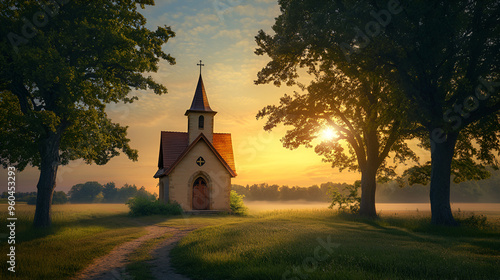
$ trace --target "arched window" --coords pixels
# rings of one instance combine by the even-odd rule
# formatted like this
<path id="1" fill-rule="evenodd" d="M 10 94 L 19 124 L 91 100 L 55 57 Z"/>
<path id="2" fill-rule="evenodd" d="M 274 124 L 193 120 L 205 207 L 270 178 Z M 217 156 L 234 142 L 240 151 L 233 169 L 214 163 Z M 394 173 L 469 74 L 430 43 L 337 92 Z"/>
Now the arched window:
<path id="1" fill-rule="evenodd" d="M 203 129 L 204 127 L 204 116 L 199 116 L 199 129 Z"/>

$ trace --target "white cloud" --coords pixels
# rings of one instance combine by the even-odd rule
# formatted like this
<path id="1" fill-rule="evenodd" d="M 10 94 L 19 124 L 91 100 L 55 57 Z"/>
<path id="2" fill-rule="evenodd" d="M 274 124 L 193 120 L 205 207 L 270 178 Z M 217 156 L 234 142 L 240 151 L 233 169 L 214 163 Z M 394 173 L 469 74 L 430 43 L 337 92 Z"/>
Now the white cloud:
<path id="1" fill-rule="evenodd" d="M 227 39 L 238 39 L 238 40 L 242 38 L 242 34 L 241 30 L 237 29 L 230 30 L 224 29 L 222 30 L 221 30 L 211 38 L 214 39 L 222 38 Z"/>

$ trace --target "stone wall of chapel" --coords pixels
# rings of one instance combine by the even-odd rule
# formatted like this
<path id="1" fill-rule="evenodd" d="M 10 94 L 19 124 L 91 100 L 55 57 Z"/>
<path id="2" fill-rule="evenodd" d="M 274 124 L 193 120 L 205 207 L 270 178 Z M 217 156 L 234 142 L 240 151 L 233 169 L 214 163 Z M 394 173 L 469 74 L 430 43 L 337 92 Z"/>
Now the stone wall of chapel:
<path id="1" fill-rule="evenodd" d="M 204 141 L 199 141 L 189 152 L 169 175 L 169 200 L 176 201 L 181 205 L 184 210 L 192 210 L 192 189 L 193 181 L 200 176 L 206 179 L 209 188 L 210 198 L 210 210 L 223 210 L 228 211 L 230 207 L 229 203 L 230 199 L 231 177 L 229 173 L 219 160 Z M 199 166 L 196 162 L 200 156 L 205 160 L 205 164 Z"/>

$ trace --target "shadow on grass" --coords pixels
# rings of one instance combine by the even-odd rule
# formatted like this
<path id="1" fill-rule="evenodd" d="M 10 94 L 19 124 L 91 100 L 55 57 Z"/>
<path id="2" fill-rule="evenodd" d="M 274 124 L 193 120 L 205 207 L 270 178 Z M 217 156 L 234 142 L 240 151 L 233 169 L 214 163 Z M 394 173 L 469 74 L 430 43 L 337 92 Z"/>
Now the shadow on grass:
<path id="1" fill-rule="evenodd" d="M 486 219 L 476 222 L 478 218 L 473 214 L 469 216 L 457 216 L 456 219 L 461 225 L 457 227 L 441 226 L 431 224 L 430 217 L 378 217 L 374 219 L 365 218 L 350 214 L 339 214 L 338 217 L 343 220 L 362 223 L 383 231 L 383 233 L 395 236 L 405 236 L 419 242 L 423 242 L 432 243 L 438 246 L 446 247 L 451 243 L 464 243 L 479 247 L 484 251 L 488 251 L 496 254 L 500 254 L 500 232 L 497 226 L 486 222 Z M 369 229 L 362 229 L 365 231 L 374 231 Z"/>
<path id="2" fill-rule="evenodd" d="M 33 226 L 31 220 L 18 220 L 16 232 L 16 241 L 20 243 L 34 240 L 52 235 L 55 235 L 68 228 L 77 228 L 100 227 L 108 229 L 115 229 L 139 227 L 143 227 L 156 224 L 177 216 L 159 216 L 159 215 L 143 217 L 133 216 L 126 214 L 118 214 L 114 215 L 108 215 L 101 217 L 95 217 L 91 216 L 87 218 L 78 219 L 69 221 L 63 221 L 53 222 L 52 226 L 44 228 L 37 228 Z"/>
<path id="3" fill-rule="evenodd" d="M 466 227 L 450 228 L 431 226 L 429 218 L 413 217 L 368 219 L 353 215 L 344 214 L 318 218 L 314 216 L 297 218 L 292 215 L 277 216 L 266 219 L 250 219 L 245 223 L 237 223 L 201 229 L 191 234 L 172 251 L 172 263 L 177 270 L 196 279 L 355 279 L 359 278 L 382 279 L 453 279 L 462 277 L 466 279 L 493 279 L 495 262 L 494 256 L 498 254 L 498 232 Z M 334 243 L 338 243 L 339 247 L 331 247 L 330 251 L 316 249 L 329 240 Z M 474 258 L 479 254 L 483 254 L 484 258 Z M 320 259 L 316 256 L 328 256 Z M 297 271 L 305 274 L 293 274 Z"/>
<path id="4" fill-rule="evenodd" d="M 404 229 L 409 231 L 433 235 L 449 237 L 482 237 L 491 238 L 500 237 L 500 231 L 497 226 L 487 222 L 485 216 L 478 216 L 473 213 L 469 215 L 456 215 L 456 219 L 460 226 L 456 227 L 432 225 L 430 217 L 415 217 L 411 216 L 405 217 L 384 217 L 368 218 L 353 214 L 345 213 L 340 213 L 335 216 L 345 221 L 360 222 L 381 229 L 388 230 L 396 228 Z M 403 230 L 403 233 L 408 232 Z"/>
<path id="5" fill-rule="evenodd" d="M 129 213 L 121 213 L 117 214 L 109 214 L 102 216 L 94 214 L 84 217 L 80 217 L 65 221 L 54 221 L 50 227 L 42 228 L 37 228 L 33 226 L 33 217 L 27 216 L 20 219 L 16 222 L 16 241 L 20 243 L 34 240 L 57 234 L 66 229 L 71 228 L 79 228 L 100 227 L 108 229 L 116 229 L 151 226 L 155 224 L 167 222 L 172 219 L 187 219 L 194 218 L 211 220 L 215 218 L 234 217 L 242 217 L 224 213 L 219 213 L 211 215 L 193 215 L 189 214 L 173 215 L 158 215 L 142 216 L 132 215 Z"/>

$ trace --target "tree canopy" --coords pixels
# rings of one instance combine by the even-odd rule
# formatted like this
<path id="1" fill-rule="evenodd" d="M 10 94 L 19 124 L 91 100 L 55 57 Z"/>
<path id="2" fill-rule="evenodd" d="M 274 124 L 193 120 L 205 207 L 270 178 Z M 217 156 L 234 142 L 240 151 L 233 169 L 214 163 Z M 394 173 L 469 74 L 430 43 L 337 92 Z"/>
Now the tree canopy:
<path id="1" fill-rule="evenodd" d="M 300 68 L 304 67 L 311 73 L 328 69 L 338 69 L 352 77 L 365 76 L 368 72 L 401 91 L 412 109 L 407 116 L 421 126 L 412 133 L 421 139 L 422 145 L 431 149 L 432 160 L 429 166 L 412 170 L 420 172 L 415 178 L 431 178 L 431 195 L 432 223 L 455 225 L 449 204 L 450 178 L 453 169 L 456 180 L 464 180 L 485 178 L 489 173 L 484 165 L 499 166 L 498 155 L 500 148 L 500 99 L 498 94 L 499 66 L 500 3 L 494 0 L 478 1 L 428 1 L 420 0 L 402 3 L 396 0 L 384 1 L 316 1 L 280 0 L 281 13 L 273 27 L 274 35 L 260 31 L 256 38 L 259 46 L 257 54 L 268 54 L 272 60 L 258 75 L 258 81 L 290 84 L 296 83 Z"/>
<path id="2" fill-rule="evenodd" d="M 40 177 L 37 187 L 38 191 L 37 210 L 35 216 L 35 226 L 45 226 L 50 224 L 50 203 L 57 173 L 57 166 L 66 164 L 71 160 L 82 159 L 87 163 L 105 164 L 113 157 L 122 152 L 133 160 L 137 160 L 138 152 L 130 147 L 127 136 L 127 128 L 111 121 L 106 112 L 106 104 L 113 102 L 131 103 L 138 98 L 130 95 L 131 91 L 151 89 L 157 94 L 167 93 L 167 88 L 142 73 L 157 71 L 161 58 L 174 65 L 175 59 L 163 51 L 162 46 L 176 34 L 168 26 L 160 27 L 153 31 L 146 28 L 146 20 L 139 10 L 147 5 L 155 5 L 153 0 L 119 1 L 85 1 L 81 0 L 49 2 L 8 0 L 0 2 L 0 28 L 2 36 L 0 47 L 0 161 L 3 166 L 14 166 L 21 170 L 30 165 L 40 168 Z"/>
<path id="3" fill-rule="evenodd" d="M 394 177 L 396 164 L 401 163 L 408 159 L 418 160 L 416 156 L 408 147 L 403 132 L 409 130 L 413 125 L 405 119 L 407 109 L 398 91 L 379 79 L 367 76 L 349 77 L 338 69 L 318 71 L 314 73 L 315 79 L 309 86 L 305 87 L 306 94 L 296 93 L 292 96 L 286 95 L 281 99 L 279 106 L 268 106 L 261 110 L 257 117 L 269 116 L 264 129 L 269 130 L 281 123 L 292 127 L 282 139 L 283 145 L 292 149 L 302 145 L 307 147 L 312 145 L 313 140 L 318 139 L 322 130 L 332 128 L 337 136 L 332 139 L 324 139 L 315 148 L 316 153 L 322 156 L 324 161 L 332 163 L 332 167 L 337 167 L 341 171 L 345 169 L 361 172 L 362 176 L 361 184 L 362 194 L 360 214 L 368 216 L 376 216 L 375 199 L 376 177 L 380 180 L 387 180 Z M 390 151 L 394 160 L 391 166 L 387 160 Z M 265 82 L 262 75 L 257 83 Z"/>

